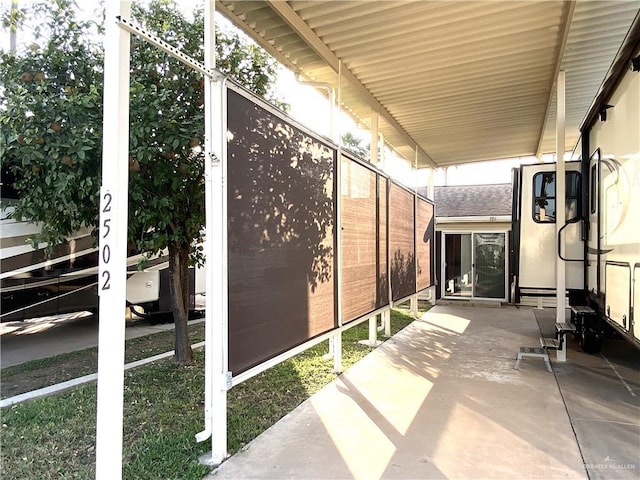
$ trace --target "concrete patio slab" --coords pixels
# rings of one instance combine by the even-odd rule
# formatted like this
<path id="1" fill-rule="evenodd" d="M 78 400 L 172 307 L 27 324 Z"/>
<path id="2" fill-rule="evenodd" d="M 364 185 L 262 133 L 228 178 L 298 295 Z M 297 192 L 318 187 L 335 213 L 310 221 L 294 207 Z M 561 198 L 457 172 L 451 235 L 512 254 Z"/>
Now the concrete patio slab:
<path id="1" fill-rule="evenodd" d="M 588 478 L 576 438 L 554 375 L 547 371 L 542 361 L 528 360 L 522 362 L 519 370 L 514 369 L 516 353 L 520 346 L 536 345 L 540 332 L 532 309 L 436 306 L 289 414 L 220 466 L 206 479 L 345 478 L 363 479 L 386 478 L 436 479 L 441 478 L 572 478 Z"/>

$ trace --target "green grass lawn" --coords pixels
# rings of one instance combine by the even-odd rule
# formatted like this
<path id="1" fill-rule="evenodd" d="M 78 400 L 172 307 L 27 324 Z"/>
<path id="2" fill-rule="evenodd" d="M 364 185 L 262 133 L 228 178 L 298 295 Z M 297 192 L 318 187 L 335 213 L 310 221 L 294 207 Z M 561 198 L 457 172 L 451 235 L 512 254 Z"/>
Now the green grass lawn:
<path id="1" fill-rule="evenodd" d="M 196 366 L 176 369 L 169 358 L 125 373 L 123 478 L 131 479 L 200 479 L 209 472 L 208 468 L 199 464 L 196 459 L 210 449 L 210 442 L 196 443 L 194 437 L 203 427 L 204 356 L 202 350 L 195 353 Z M 96 387 L 94 382 L 60 394 L 2 409 L 1 454 L 2 480 L 43 479 L 89 479 L 95 477 L 95 417 Z M 327 351 L 327 342 L 318 345 L 231 389 L 228 393 L 228 447 L 230 455 L 234 453 L 310 396 L 335 378 L 331 362 L 321 359 Z M 345 371 L 372 350 L 357 341 L 368 338 L 368 324 L 365 322 L 343 333 L 343 363 Z M 7 369 L 10 377 L 28 376 L 40 369 L 52 367 L 44 361 L 2 370 L 4 384 Z M 406 310 L 394 310 L 392 314 L 392 334 L 398 331 L 413 321 Z M 149 356 L 156 353 L 153 340 L 137 339 L 127 350 L 150 349 Z M 90 351 L 62 357 L 70 370 L 71 359 L 79 363 L 94 357 Z M 134 358 L 138 355 L 128 352 L 128 358 Z"/>
<path id="2" fill-rule="evenodd" d="M 97 346 L 81 350 L 57 355 L 53 357 L 35 360 L 2 369 L 1 374 L 2 383 L 1 398 L 8 398 L 26 392 L 56 384 L 96 372 L 98 363 Z M 142 337 L 126 340 L 125 363 L 129 363 L 173 350 L 174 346 L 174 335 L 173 330 L 169 330 Z M 190 323 L 189 328 L 190 341 L 193 344 L 204 340 L 204 323 Z"/>

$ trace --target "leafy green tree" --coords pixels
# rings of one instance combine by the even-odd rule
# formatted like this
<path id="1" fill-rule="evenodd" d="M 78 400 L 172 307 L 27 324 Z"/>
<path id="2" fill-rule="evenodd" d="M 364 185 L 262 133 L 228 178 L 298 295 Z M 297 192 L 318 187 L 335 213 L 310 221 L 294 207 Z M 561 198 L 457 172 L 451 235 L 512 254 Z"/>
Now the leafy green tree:
<path id="1" fill-rule="evenodd" d="M 367 147 L 362 146 L 362 140 L 354 136 L 352 132 L 347 132 L 342 135 L 341 140 L 342 147 L 347 150 L 362 158 L 367 159 L 369 156 L 369 151 Z"/>
<path id="2" fill-rule="evenodd" d="M 30 19 L 37 26 L 34 41 L 43 43 L 42 48 L 33 43 L 23 55 L 1 54 L 0 80 L 4 93 L 0 108 L 0 123 L 3 143 L 2 162 L 3 171 L 13 174 L 15 181 L 14 187 L 20 192 L 20 199 L 14 214 L 17 219 L 40 222 L 43 230 L 32 239 L 35 247 L 41 241 L 52 247 L 63 242 L 68 234 L 96 222 L 101 149 L 102 95 L 102 54 L 98 46 L 89 40 L 97 33 L 95 24 L 74 19 L 75 14 L 69 3 L 61 2 L 50 11 L 35 9 Z M 45 35 L 53 41 L 43 41 Z"/>
<path id="3" fill-rule="evenodd" d="M 15 179 L 14 186 L 21 195 L 14 214 L 18 219 L 42 222 L 42 231 L 32 239 L 53 246 L 84 225 L 96 228 L 100 177 L 102 122 L 102 48 L 96 41 L 96 23 L 79 20 L 70 0 L 38 3 L 24 17 L 47 27 L 37 33 L 42 44 L 22 54 L 1 53 L 0 83 L 4 86 L 4 100 L 0 106 L 0 121 L 4 150 L 2 162 Z M 176 327 L 175 364 L 190 365 L 193 360 L 187 332 L 188 266 L 202 259 L 200 243 L 204 224 L 203 136 L 204 132 L 204 82 L 201 76 L 158 49 L 132 36 L 131 57 L 129 227 L 129 240 L 134 249 L 153 255 L 168 249 L 172 309 Z M 196 59 L 203 59 L 203 9 L 196 9 L 189 20 L 173 1 L 153 0 L 146 7 L 133 6 L 131 17 L 144 28 Z M 276 62 L 257 46 L 243 42 L 238 35 L 217 31 L 216 42 L 219 69 L 258 94 L 274 100 L 271 90 L 276 78 Z"/>

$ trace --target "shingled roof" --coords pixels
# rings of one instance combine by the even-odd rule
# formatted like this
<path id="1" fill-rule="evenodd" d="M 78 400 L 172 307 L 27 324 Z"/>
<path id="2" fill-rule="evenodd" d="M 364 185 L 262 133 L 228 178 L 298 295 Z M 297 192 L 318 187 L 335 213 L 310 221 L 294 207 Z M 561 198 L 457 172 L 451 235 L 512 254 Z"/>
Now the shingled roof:
<path id="1" fill-rule="evenodd" d="M 512 209 L 512 184 L 489 184 L 487 185 L 443 186 L 435 186 L 434 197 L 437 217 L 462 217 L 485 216 L 510 216 Z"/>

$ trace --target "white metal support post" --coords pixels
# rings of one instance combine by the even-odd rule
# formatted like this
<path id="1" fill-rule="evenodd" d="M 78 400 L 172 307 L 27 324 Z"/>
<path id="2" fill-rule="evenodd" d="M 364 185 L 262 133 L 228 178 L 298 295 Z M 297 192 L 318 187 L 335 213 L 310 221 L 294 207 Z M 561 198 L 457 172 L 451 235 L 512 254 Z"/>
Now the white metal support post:
<path id="1" fill-rule="evenodd" d="M 377 315 L 369 317 L 368 324 L 368 338 L 367 342 L 369 346 L 374 347 L 378 345 L 377 338 Z"/>
<path id="2" fill-rule="evenodd" d="M 329 360 L 333 360 L 334 356 L 334 338 L 333 336 L 328 339 L 328 349 L 327 353 L 323 355 L 322 359 L 327 361 Z"/>
<path id="3" fill-rule="evenodd" d="M 387 238 L 386 263 L 387 269 L 386 273 L 387 277 L 387 291 L 389 307 L 384 310 L 381 315 L 381 319 L 385 327 L 385 337 L 391 337 L 391 307 L 392 303 L 391 288 L 391 275 L 388 244 L 388 231 L 386 232 Z M 386 167 L 385 148 L 385 142 L 383 133 L 378 133 L 378 162 L 377 164 L 379 169 L 385 171 Z M 385 202 L 387 210 L 386 214 L 388 215 L 388 195 Z M 389 219 L 387 218 L 387 225 Z"/>
<path id="4" fill-rule="evenodd" d="M 435 179 L 436 169 L 433 167 L 428 167 L 429 169 L 428 191 L 428 198 L 432 200 L 434 199 L 435 183 Z"/>
<path id="5" fill-rule="evenodd" d="M 418 181 L 418 161 L 419 147 L 416 143 L 415 148 L 414 162 L 412 164 L 413 175 L 414 179 L 414 194 L 415 192 L 417 195 L 419 179 Z"/>
<path id="6" fill-rule="evenodd" d="M 205 76 L 205 165 L 206 261 L 205 340 L 206 344 L 205 357 L 205 430 L 196 435 L 196 441 L 203 441 L 210 437 L 212 448 L 211 453 L 200 458 L 201 462 L 211 466 L 218 465 L 227 457 L 227 391 L 231 384 L 231 377 L 228 371 L 228 340 L 227 240 L 225 139 L 223 133 L 226 115 L 223 79 Z M 205 47 L 205 68 L 211 72 L 215 66 L 215 8 L 213 0 L 206 0 L 205 7 L 204 43 Z"/>
<path id="7" fill-rule="evenodd" d="M 411 313 L 414 318 L 417 318 L 418 314 L 418 299 L 417 295 L 412 295 L 410 298 L 410 309 Z"/>
<path id="8" fill-rule="evenodd" d="M 385 150 L 384 145 L 385 147 L 385 141 L 383 133 L 379 132 L 378 137 L 378 154 L 379 158 L 377 164 L 381 170 L 386 171 L 386 163 Z"/>
<path id="9" fill-rule="evenodd" d="M 102 182 L 100 190 L 99 231 L 99 275 L 98 282 L 99 306 L 98 365 L 96 436 L 96 479 L 122 479 L 124 363 L 127 239 L 128 217 L 128 171 L 130 34 L 119 27 L 116 21 L 117 17 L 128 17 L 130 12 L 130 1 L 112 0 L 107 3 L 105 37 L 102 168 Z"/>
<path id="10" fill-rule="evenodd" d="M 371 120 L 371 131 L 370 154 L 370 164 L 377 165 L 378 154 L 379 148 L 378 144 L 379 138 L 379 111 L 372 111 Z M 369 344 L 375 346 L 377 343 L 377 321 L 378 315 L 369 319 Z M 386 328 L 385 317 L 384 312 L 380 315 L 382 327 Z M 374 334 L 373 327 L 376 326 L 376 330 Z"/>
<path id="11" fill-rule="evenodd" d="M 335 181 L 336 189 L 335 195 L 336 201 L 335 207 L 336 211 L 336 233 L 335 237 L 336 241 L 336 262 L 337 268 L 335 272 L 337 285 L 337 297 L 336 302 L 338 327 L 342 327 L 343 323 L 342 312 L 342 270 L 341 227 L 342 217 L 341 213 L 342 193 L 342 177 L 341 145 L 340 141 L 341 133 L 340 129 L 334 126 L 333 131 L 336 135 L 338 148 L 336 155 L 336 160 L 335 171 L 336 177 Z M 333 349 L 333 369 L 335 373 L 340 373 L 343 371 L 342 356 L 342 332 L 339 328 L 332 337 Z M 342 62 L 338 62 L 337 114 L 339 118 L 342 104 Z"/>
<path id="12" fill-rule="evenodd" d="M 377 165 L 378 154 L 379 146 L 378 148 L 379 130 L 379 115 L 378 111 L 373 111 L 371 118 L 371 132 L 370 155 L 370 161 L 373 165 Z"/>
<path id="13" fill-rule="evenodd" d="M 213 357 L 211 350 L 215 336 L 213 329 L 213 323 L 211 313 L 212 306 L 210 298 L 214 287 L 213 277 L 208 261 L 209 255 L 214 256 L 213 245 L 209 241 L 205 246 L 205 292 L 210 294 L 205 296 L 205 367 L 204 390 L 204 430 L 196 434 L 196 442 L 202 442 L 211 437 L 213 431 L 212 410 L 212 367 Z M 204 149 L 205 155 L 204 175 L 205 181 L 205 228 L 212 223 L 212 213 L 209 204 L 212 194 L 212 167 L 210 159 L 213 127 L 208 109 L 211 99 L 211 90 L 209 82 L 205 77 L 204 81 L 205 113 Z M 211 36 L 210 29 L 215 20 L 215 8 L 209 0 L 205 0 L 204 23 L 204 39 L 205 67 L 211 60 L 211 51 L 215 52 L 215 35 Z M 208 458 L 201 461 L 208 464 Z M 205 234 L 210 233 L 206 230 Z"/>
<path id="14" fill-rule="evenodd" d="M 414 229 L 414 277 L 416 284 L 416 292 L 417 292 L 418 267 L 417 242 L 416 234 L 417 234 L 416 226 L 417 220 L 417 209 L 418 201 L 417 197 L 418 181 L 418 162 L 419 148 L 417 144 L 415 146 L 415 152 L 414 161 L 412 165 L 412 169 L 414 174 L 414 223 L 413 221 Z M 417 293 L 410 298 L 410 305 L 411 313 L 415 319 L 418 315 L 418 297 Z"/>
<path id="15" fill-rule="evenodd" d="M 566 317 L 565 312 L 566 271 L 564 262 L 560 257 L 560 255 L 564 256 L 565 243 L 561 236 L 561 230 L 565 223 L 565 163 L 564 159 L 565 143 L 565 71 L 559 71 L 556 84 L 557 109 L 556 128 L 556 234 L 560 251 L 556 255 L 556 322 L 561 323 L 565 322 Z"/>
<path id="16" fill-rule="evenodd" d="M 211 219 L 206 228 L 207 255 L 207 281 L 211 286 L 206 295 L 206 319 L 212 342 L 205 347 L 211 357 L 210 362 L 212 442 L 211 465 L 219 465 L 227 456 L 227 391 L 231 386 L 231 374 L 228 370 L 228 273 L 227 249 L 226 150 L 221 128 L 223 119 L 226 115 L 226 107 L 223 98 L 226 91 L 222 81 L 209 79 L 205 83 L 210 91 L 210 109 L 207 115 L 213 125 L 212 134 L 211 151 L 205 155 L 210 182 L 206 208 Z"/>
<path id="17" fill-rule="evenodd" d="M 389 307 L 382 312 L 381 317 L 382 321 L 384 325 L 384 332 L 385 337 L 391 337 L 391 312 Z"/>
<path id="18" fill-rule="evenodd" d="M 382 342 L 377 340 L 377 333 L 378 329 L 377 324 L 377 319 L 378 317 L 377 314 L 372 316 L 368 319 L 368 340 L 360 340 L 359 344 L 365 345 L 373 348 L 379 346 Z M 384 321 L 384 317 L 382 317 L 382 321 Z"/>
<path id="19" fill-rule="evenodd" d="M 371 131 L 370 154 L 369 162 L 375 165 L 376 163 L 374 159 L 378 159 L 378 127 L 379 115 L 377 111 L 373 111 L 371 119 Z M 373 315 L 368 320 L 368 339 L 359 341 L 359 343 L 371 347 L 375 347 L 382 343 L 377 341 L 377 315 Z"/>
<path id="20" fill-rule="evenodd" d="M 435 190 L 435 179 L 436 169 L 432 165 L 429 169 L 428 194 L 428 199 L 434 200 Z M 429 297 L 431 305 L 435 305 L 437 292 L 436 291 L 435 279 L 432 279 L 432 283 L 435 284 L 429 288 Z M 436 221 L 435 217 L 436 213 L 434 204 L 434 209 L 433 213 L 434 217 L 434 226 Z M 431 270 L 435 273 L 435 269 Z"/>
<path id="21" fill-rule="evenodd" d="M 391 290 L 391 266 L 388 245 L 388 237 L 389 233 L 387 229 L 386 235 L 387 241 L 386 260 L 387 271 L 385 272 L 387 276 L 387 294 L 389 305 L 381 314 L 381 320 L 384 324 L 385 332 L 385 337 L 391 337 L 391 307 L 392 303 Z M 386 171 L 387 165 L 385 147 L 385 139 L 383 133 L 378 132 L 378 144 L 377 142 L 378 150 L 378 166 L 381 170 Z M 387 217 L 386 221 L 387 225 L 389 221 L 388 216 L 388 195 L 385 201 L 385 203 L 387 209 L 386 213 Z"/>

